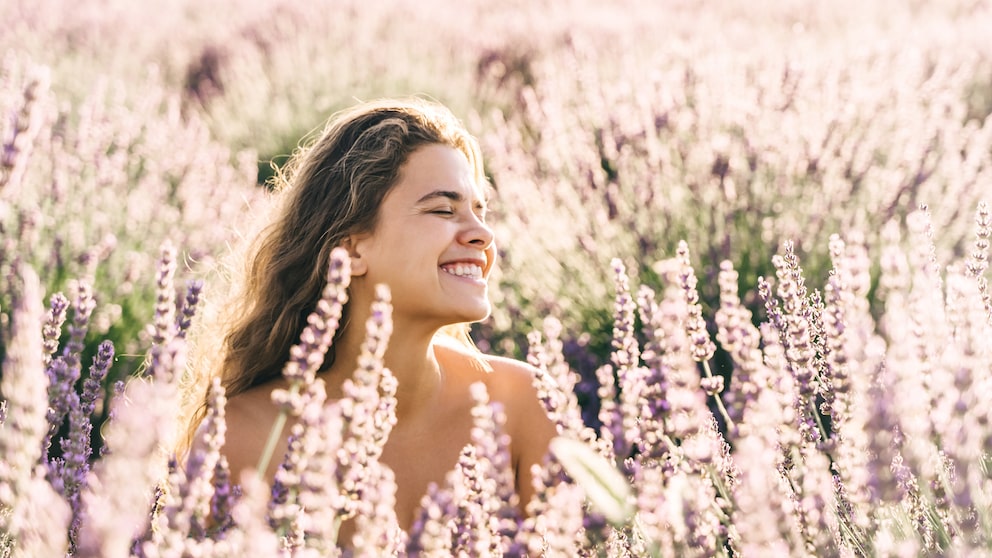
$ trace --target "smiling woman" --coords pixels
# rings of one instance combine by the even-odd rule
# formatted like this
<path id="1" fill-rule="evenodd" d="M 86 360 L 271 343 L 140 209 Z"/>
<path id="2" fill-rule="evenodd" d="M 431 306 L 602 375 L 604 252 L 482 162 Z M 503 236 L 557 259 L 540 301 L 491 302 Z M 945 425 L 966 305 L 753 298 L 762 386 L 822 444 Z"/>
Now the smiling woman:
<path id="1" fill-rule="evenodd" d="M 522 509 L 532 495 L 531 466 L 541 461 L 556 430 L 543 410 L 532 382 L 534 370 L 528 364 L 481 354 L 468 339 L 467 324 L 487 318 L 491 310 L 486 283 L 497 259 L 493 231 L 486 222 L 487 185 L 477 142 L 445 107 L 419 100 L 384 101 L 363 104 L 334 116 L 317 140 L 295 154 L 275 189 L 279 207 L 250 250 L 242 290 L 229 310 L 218 373 L 228 394 L 226 456 L 234 474 L 257 466 L 280 410 L 271 402 L 272 391 L 288 386 L 280 371 L 321 298 L 333 249 L 345 249 L 350 259 L 350 283 L 340 328 L 318 373 L 331 401 L 344 398 L 345 383 L 359 363 L 366 322 L 379 284 L 391 289 L 393 332 L 382 360 L 397 380 L 396 422 L 383 449 L 380 461 L 393 470 L 397 487 L 395 508 L 400 528 L 409 529 L 430 484 L 444 485 L 445 475 L 455 467 L 472 434 L 473 384 L 484 383 L 492 401 L 502 404 L 516 489 Z M 277 458 L 260 473 L 271 482 L 277 470 Z M 352 526 L 343 524 L 338 541 L 350 541 Z M 284 454 L 288 444 L 283 440 L 274 455 Z"/>

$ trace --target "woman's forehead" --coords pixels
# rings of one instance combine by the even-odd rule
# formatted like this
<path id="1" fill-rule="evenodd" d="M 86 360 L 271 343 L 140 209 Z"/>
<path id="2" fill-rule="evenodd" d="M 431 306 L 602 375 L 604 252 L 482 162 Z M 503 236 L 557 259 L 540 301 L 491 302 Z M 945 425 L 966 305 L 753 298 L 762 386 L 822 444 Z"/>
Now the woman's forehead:
<path id="1" fill-rule="evenodd" d="M 477 177 L 481 175 L 474 169 L 465 153 L 456 148 L 439 143 L 421 147 L 413 151 L 401 167 L 395 190 L 403 192 L 402 197 L 412 198 L 416 201 L 426 201 L 431 198 L 467 198 L 487 204 L 493 189 L 487 181 L 480 183 Z"/>

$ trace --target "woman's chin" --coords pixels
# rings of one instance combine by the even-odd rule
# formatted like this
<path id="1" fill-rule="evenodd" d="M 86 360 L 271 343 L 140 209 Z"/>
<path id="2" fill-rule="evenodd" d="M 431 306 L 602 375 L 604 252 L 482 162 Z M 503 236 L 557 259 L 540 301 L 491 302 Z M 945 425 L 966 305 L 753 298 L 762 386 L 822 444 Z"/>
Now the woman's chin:
<path id="1" fill-rule="evenodd" d="M 467 308 L 461 317 L 459 318 L 457 323 L 471 323 L 483 321 L 491 315 L 492 308 L 488 301 L 484 304 L 480 305 L 476 308 L 470 309 Z"/>

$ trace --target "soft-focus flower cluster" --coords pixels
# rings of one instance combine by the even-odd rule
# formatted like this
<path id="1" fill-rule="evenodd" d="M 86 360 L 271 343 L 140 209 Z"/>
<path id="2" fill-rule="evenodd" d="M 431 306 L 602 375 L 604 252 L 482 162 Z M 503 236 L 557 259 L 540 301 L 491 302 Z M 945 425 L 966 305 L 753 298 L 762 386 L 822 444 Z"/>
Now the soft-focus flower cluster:
<path id="1" fill-rule="evenodd" d="M 992 456 L 992 416 L 980 395 L 992 386 L 992 317 L 983 304 L 989 229 L 985 203 L 975 213 L 974 246 L 963 261 L 943 265 L 936 255 L 934 228 L 926 205 L 908 216 L 906 243 L 890 230 L 877 282 L 886 295 L 878 318 L 869 310 L 870 254 L 857 234 L 829 238 L 832 269 L 822 292 L 809 287 L 792 244 L 786 242 L 774 259 L 776 277 L 758 280 L 767 313 L 758 321 L 742 306 L 733 265 L 721 261 L 716 342 L 706 334 L 687 242 L 673 257 L 651 266 L 665 286 L 660 295 L 642 284 L 635 298 L 624 266 L 615 261 L 616 311 L 613 362 L 601 368 L 604 420 L 598 428 L 582 424 L 574 390 L 577 376 L 563 358 L 559 322 L 550 318 L 531 348 L 537 391 L 560 433 L 544 463 L 534 466 L 534 499 L 518 503 L 502 409 L 490 403 L 484 385 L 474 385 L 471 440 L 444 485 L 430 487 L 410 533 L 396 524 L 394 473 L 378 461 L 395 420 L 396 378 L 381 364 L 392 326 L 389 291 L 381 287 L 371 309 L 362 354 L 340 400 L 330 401 L 316 372 L 327 351 L 343 307 L 348 257 L 339 251 L 332 256 L 325 290 L 284 370 L 299 404 L 287 405 L 289 394 L 273 398 L 285 417 L 295 415 L 285 456 L 270 492 L 252 475 L 234 481 L 220 452 L 225 433 L 223 389 L 215 380 L 208 392 L 206 414 L 183 463 L 165 454 L 179 409 L 178 371 L 184 366 L 185 339 L 178 335 L 177 314 L 196 316 L 191 296 L 159 300 L 147 370 L 114 392 L 99 459 L 94 458 L 90 426 L 114 348 L 104 342 L 83 379 L 80 342 L 94 304 L 83 282 L 73 305 L 56 293 L 44 311 L 40 287 L 29 266 L 20 264 L 6 280 L 14 287 L 2 381 L 5 409 L 0 498 L 4 553 L 13 557 L 58 553 L 74 556 L 577 556 L 760 556 L 769 554 L 847 556 L 981 555 L 992 550 L 989 461 Z M 170 282 L 172 251 L 163 249 L 158 283 Z M 707 388 L 706 378 L 730 377 L 723 391 Z M 337 541 L 345 520 L 354 526 L 349 541 Z M 57 442 L 62 452 L 50 457 L 48 446 Z"/>

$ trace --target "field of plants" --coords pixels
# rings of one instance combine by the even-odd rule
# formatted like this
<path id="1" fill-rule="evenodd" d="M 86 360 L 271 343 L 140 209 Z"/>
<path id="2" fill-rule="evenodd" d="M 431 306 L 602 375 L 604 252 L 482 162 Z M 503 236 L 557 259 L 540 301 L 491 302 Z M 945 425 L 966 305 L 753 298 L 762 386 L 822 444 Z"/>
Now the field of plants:
<path id="1" fill-rule="evenodd" d="M 990 0 L 857 1 L 484 0 L 152 0 L 3 0 L 0 14 L 0 557 L 347 556 L 992 556 L 992 360 L 992 289 L 988 286 L 992 209 L 992 6 Z M 413 94 L 447 104 L 480 140 L 495 193 L 491 206 L 501 261 L 490 283 L 495 315 L 472 330 L 481 349 L 530 361 L 540 372 L 534 380 L 559 432 L 523 515 L 515 502 L 500 408 L 476 391 L 473 439 L 445 485 L 431 488 L 411 531 L 399 529 L 392 507 L 394 473 L 378 462 L 395 404 L 395 380 L 380 362 L 390 314 L 386 292 L 369 327 L 368 367 L 356 370 L 348 389 L 353 405 L 329 404 L 311 366 L 324 352 L 344 280 L 332 265 L 323 306 L 286 369 L 293 380 L 301 422 L 275 487 L 231 472 L 222 456 L 225 394 L 197 366 L 208 349 L 198 343 L 214 305 L 230 288 L 228 265 L 267 206 L 266 179 L 334 112 L 363 100 Z M 169 455 L 195 395 L 205 393 L 210 403 L 204 425 L 182 463 Z M 336 528 L 355 517 L 354 549 L 339 548 Z"/>

